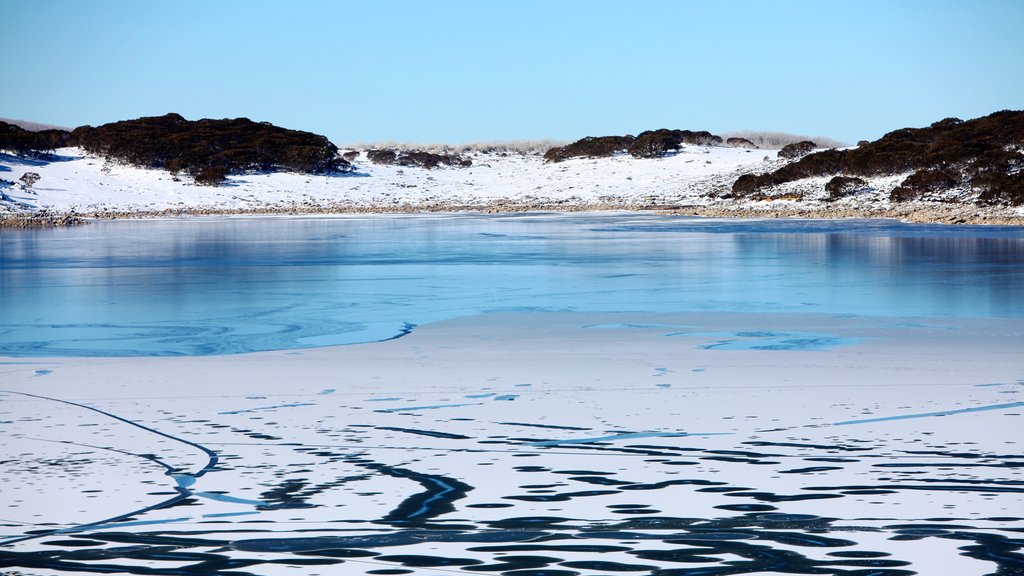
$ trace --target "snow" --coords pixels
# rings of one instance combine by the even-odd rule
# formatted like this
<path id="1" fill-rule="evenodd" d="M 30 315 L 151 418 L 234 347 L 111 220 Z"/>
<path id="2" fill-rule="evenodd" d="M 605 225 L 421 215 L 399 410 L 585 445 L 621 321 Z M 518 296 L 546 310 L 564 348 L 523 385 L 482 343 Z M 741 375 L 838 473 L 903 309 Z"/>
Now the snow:
<path id="1" fill-rule="evenodd" d="M 969 190 L 950 190 L 919 201 L 890 204 L 889 195 L 910 173 L 865 178 L 868 187 L 851 196 L 829 203 L 824 187 L 830 177 L 813 177 L 765 189 L 749 197 L 731 198 L 731 185 L 743 174 L 768 172 L 787 164 L 774 151 L 716 146 L 688 146 L 676 153 L 660 159 L 636 159 L 624 153 L 608 158 L 577 158 L 550 164 L 537 154 L 468 152 L 472 168 L 425 168 L 370 164 L 363 152 L 355 161 L 356 171 L 345 175 L 316 175 L 289 173 L 261 173 L 230 176 L 226 185 L 217 187 L 197 186 L 187 174 L 177 178 L 164 171 L 109 162 L 72 147 L 58 150 L 55 160 L 39 161 L 0 154 L 0 217 L 39 212 L 105 217 L 211 214 L 310 213 L 457 211 L 515 212 L 545 210 L 667 209 L 695 215 L 744 217 L 787 216 L 822 218 L 896 218 L 908 221 L 1024 225 L 1024 207 L 976 207 L 976 193 Z M 41 178 L 31 189 L 18 181 L 26 172 L 36 172 Z"/>
<path id="2" fill-rule="evenodd" d="M 13 566 L 42 550 L 52 562 L 85 562 L 100 571 L 116 566 L 185 567 L 200 552 L 210 561 L 258 562 L 255 574 L 288 573 L 304 551 L 357 548 L 393 555 L 501 561 L 479 540 L 495 534 L 513 544 L 541 544 L 534 537 L 518 536 L 505 523 L 534 517 L 532 530 L 572 538 L 558 543 L 617 546 L 606 552 L 566 549 L 543 552 L 552 562 L 597 560 L 669 568 L 678 564 L 635 556 L 628 551 L 707 549 L 709 567 L 734 558 L 730 542 L 792 553 L 787 561 L 836 562 L 833 552 L 874 552 L 920 574 L 989 575 L 995 565 L 966 554 L 964 546 L 995 546 L 1019 525 L 1019 440 L 1024 364 L 1019 351 L 1020 319 L 955 319 L 953 327 L 909 319 L 879 323 L 878 319 L 824 315 L 678 314 L 488 314 L 423 326 L 401 339 L 367 345 L 210 357 L 22 360 L 0 358 L 0 411 L 8 459 L 0 465 L 4 514 L 1 543 Z M 849 344 L 826 350 L 718 350 L 705 347 L 708 332 L 784 330 L 835 335 Z M 472 487 L 424 524 L 394 518 L 407 500 L 434 484 L 455 480 Z M 179 531 L 189 532 L 183 554 L 138 556 L 123 538 L 135 534 L 156 546 Z M 346 560 L 346 575 L 402 567 L 403 559 Z M 47 542 L 78 538 L 96 554 L 80 558 Z M 189 494 L 189 504 L 139 512 L 180 492 Z M 303 494 L 305 506 L 280 506 L 283 496 Z M 360 539 L 398 538 L 398 544 L 362 545 Z M 757 505 L 766 515 L 721 506 Z M 420 483 L 389 469 L 426 474 Z M 34 529 L 64 530 L 23 540 Z M 831 544 L 802 544 L 800 538 L 827 538 Z M 644 521 L 661 518 L 678 524 L 646 526 Z M 802 528 L 799 519 L 819 519 L 819 527 Z M 32 573 L 60 573 L 43 562 Z M 923 530 L 919 538 L 903 537 L 908 529 Z M 677 326 L 693 326 L 694 332 L 679 336 Z M 773 573 L 749 564 L 749 573 Z"/>
<path id="3" fill-rule="evenodd" d="M 48 210 L 58 212 L 149 212 L 175 210 L 249 211 L 310 207 L 388 208 L 398 206 L 436 206 L 446 204 L 462 207 L 483 206 L 499 201 L 516 203 L 586 205 L 610 203 L 641 206 L 705 203 L 704 195 L 713 190 L 725 191 L 739 174 L 767 168 L 764 158 L 775 159 L 775 152 L 737 148 L 692 146 L 664 159 L 635 159 L 627 155 L 598 159 L 577 159 L 551 164 L 537 156 L 472 153 L 473 167 L 429 169 L 371 164 L 361 155 L 355 174 L 330 176 L 287 173 L 232 175 L 225 187 L 195 186 L 185 174 L 176 181 L 168 172 L 105 162 L 74 147 L 58 150 L 59 161 L 35 162 L 0 154 L 0 179 L 17 180 L 25 172 L 37 172 L 42 178 L 30 191 L 19 184 L 7 189 L 6 209 Z"/>

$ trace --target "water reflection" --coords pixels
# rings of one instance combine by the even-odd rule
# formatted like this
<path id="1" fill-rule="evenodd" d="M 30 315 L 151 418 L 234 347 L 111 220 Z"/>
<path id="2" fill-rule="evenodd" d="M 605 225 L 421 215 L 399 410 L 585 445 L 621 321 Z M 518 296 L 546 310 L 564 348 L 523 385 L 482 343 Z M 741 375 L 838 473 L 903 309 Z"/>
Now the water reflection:
<path id="1" fill-rule="evenodd" d="M 796 311 L 889 316 L 1024 316 L 1024 233 L 1022 229 L 899 224 L 876 221 L 723 221 L 624 214 L 576 215 L 206 219 L 102 222 L 79 228 L 0 231 L 0 355 L 128 355 L 217 354 L 382 340 L 400 333 L 406 326 L 491 310 L 674 311 Z"/>

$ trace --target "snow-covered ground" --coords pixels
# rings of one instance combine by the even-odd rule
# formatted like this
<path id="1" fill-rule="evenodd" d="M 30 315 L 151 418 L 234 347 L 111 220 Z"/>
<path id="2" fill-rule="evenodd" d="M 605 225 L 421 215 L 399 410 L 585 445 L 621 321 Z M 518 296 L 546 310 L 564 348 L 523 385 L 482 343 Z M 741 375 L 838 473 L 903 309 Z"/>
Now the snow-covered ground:
<path id="1" fill-rule="evenodd" d="M 59 149 L 59 161 L 44 163 L 0 155 L 0 179 L 17 180 L 26 172 L 36 172 L 42 177 L 31 190 L 19 185 L 6 188 L 8 210 L 17 206 L 37 210 L 90 212 L 157 211 L 181 209 L 243 211 L 296 206 L 351 207 L 433 206 L 446 203 L 461 206 L 481 206 L 503 201 L 515 203 L 664 205 L 705 202 L 703 196 L 714 189 L 726 189 L 739 174 L 766 168 L 764 158 L 775 159 L 775 152 L 723 147 L 689 147 L 677 155 L 657 160 L 637 160 L 626 155 L 603 159 L 576 159 L 552 165 L 535 156 L 472 153 L 473 167 L 429 169 L 373 164 L 360 157 L 355 175 L 323 176 L 287 173 L 251 174 L 230 177 L 226 187 L 195 186 L 187 175 L 176 180 L 167 172 L 104 162 L 103 158 L 89 157 L 76 148 Z"/>
<path id="2" fill-rule="evenodd" d="M 746 574 L 841 573 L 887 576 L 1017 574 L 1023 456 L 1019 444 L 1024 401 L 1024 358 L 1019 353 L 1021 319 L 892 319 L 829 315 L 673 314 L 564 314 L 487 314 L 420 327 L 402 339 L 363 345 L 230 356 L 166 358 L 0 359 L 0 420 L 5 456 L 0 463 L 0 544 L 6 567 L 43 575 L 69 572 L 210 573 L 242 567 L 254 574 L 494 573 L 598 576 L 612 572 Z"/>
<path id="3" fill-rule="evenodd" d="M 1024 208 L 978 208 L 969 192 L 955 190 L 933 202 L 889 203 L 889 194 L 908 174 L 869 178 L 865 189 L 835 202 L 827 202 L 824 187 L 829 178 L 811 178 L 778 186 L 747 198 L 731 198 L 729 192 L 740 174 L 769 172 L 785 164 L 775 151 L 725 147 L 688 146 L 678 153 L 661 159 L 637 159 L 624 154 L 609 158 L 577 159 L 547 164 L 540 156 L 473 152 L 467 156 L 474 162 L 471 168 L 422 168 L 372 164 L 362 154 L 355 162 L 357 169 L 353 174 L 331 176 L 284 173 L 232 175 L 224 187 L 196 186 L 187 174 L 176 178 L 164 170 L 145 169 L 105 161 L 75 148 L 59 149 L 54 161 L 36 161 L 0 153 L 0 217 L 38 212 L 95 216 L 149 216 L 165 214 L 396 212 L 480 210 L 495 211 L 639 209 L 673 209 L 697 215 L 726 216 L 888 217 L 915 220 L 1024 224 Z M 31 188 L 19 181 L 29 171 L 41 176 Z"/>

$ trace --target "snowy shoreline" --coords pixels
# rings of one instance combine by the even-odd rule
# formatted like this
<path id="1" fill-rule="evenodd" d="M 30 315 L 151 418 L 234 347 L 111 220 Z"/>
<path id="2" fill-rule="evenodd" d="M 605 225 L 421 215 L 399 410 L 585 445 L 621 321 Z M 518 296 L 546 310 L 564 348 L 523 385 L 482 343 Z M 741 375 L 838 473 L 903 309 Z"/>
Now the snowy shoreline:
<path id="1" fill-rule="evenodd" d="M 473 167 L 432 169 L 372 164 L 360 156 L 355 175 L 315 175 L 282 173 L 232 175 L 224 187 L 196 186 L 189 177 L 107 162 L 75 148 L 59 149 L 52 162 L 0 155 L 0 178 L 7 182 L 0 189 L 0 227 L 27 227 L 79 224 L 85 219 L 138 218 L 209 215 L 340 214 L 443 212 L 511 213 L 545 211 L 571 212 L 629 210 L 712 217 L 770 218 L 879 218 L 918 222 L 1008 225 L 1024 225 L 1024 207 L 975 206 L 969 195 L 953 191 L 940 201 L 891 203 L 887 196 L 905 175 L 874 178 L 864 192 L 832 202 L 826 200 L 823 178 L 782 185 L 756 198 L 729 198 L 731 185 L 740 175 L 766 172 L 784 164 L 773 151 L 715 146 L 692 146 L 663 159 L 637 159 L 625 155 L 596 159 L 576 159 L 547 164 L 538 156 L 496 153 L 470 153 Z M 11 182 L 29 171 L 40 176 L 34 186 Z"/>

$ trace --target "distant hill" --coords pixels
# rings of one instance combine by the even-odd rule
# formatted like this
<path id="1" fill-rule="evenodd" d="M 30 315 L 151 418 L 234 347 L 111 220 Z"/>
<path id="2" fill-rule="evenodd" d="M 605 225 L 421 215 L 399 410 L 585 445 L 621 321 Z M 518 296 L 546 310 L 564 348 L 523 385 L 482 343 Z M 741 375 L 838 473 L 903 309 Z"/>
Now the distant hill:
<path id="1" fill-rule="evenodd" d="M 68 127 L 40 123 L 16 119 L 0 118 L 0 123 L 11 124 L 28 131 L 59 130 L 63 130 L 67 131 Z"/>
<path id="2" fill-rule="evenodd" d="M 748 174 L 738 178 L 732 188 L 734 194 L 741 197 L 756 194 L 765 188 L 814 177 L 833 176 L 832 188 L 838 190 L 863 178 L 911 173 L 890 194 L 890 202 L 901 202 L 920 199 L 929 200 L 931 194 L 957 189 L 962 190 L 965 196 L 975 196 L 978 203 L 1024 205 L 1024 111 L 1005 110 L 981 118 L 965 121 L 955 118 L 947 118 L 924 128 L 905 128 L 891 132 L 872 142 L 865 142 L 856 148 L 843 150 L 827 150 L 809 154 L 772 172 L 758 175 Z"/>

